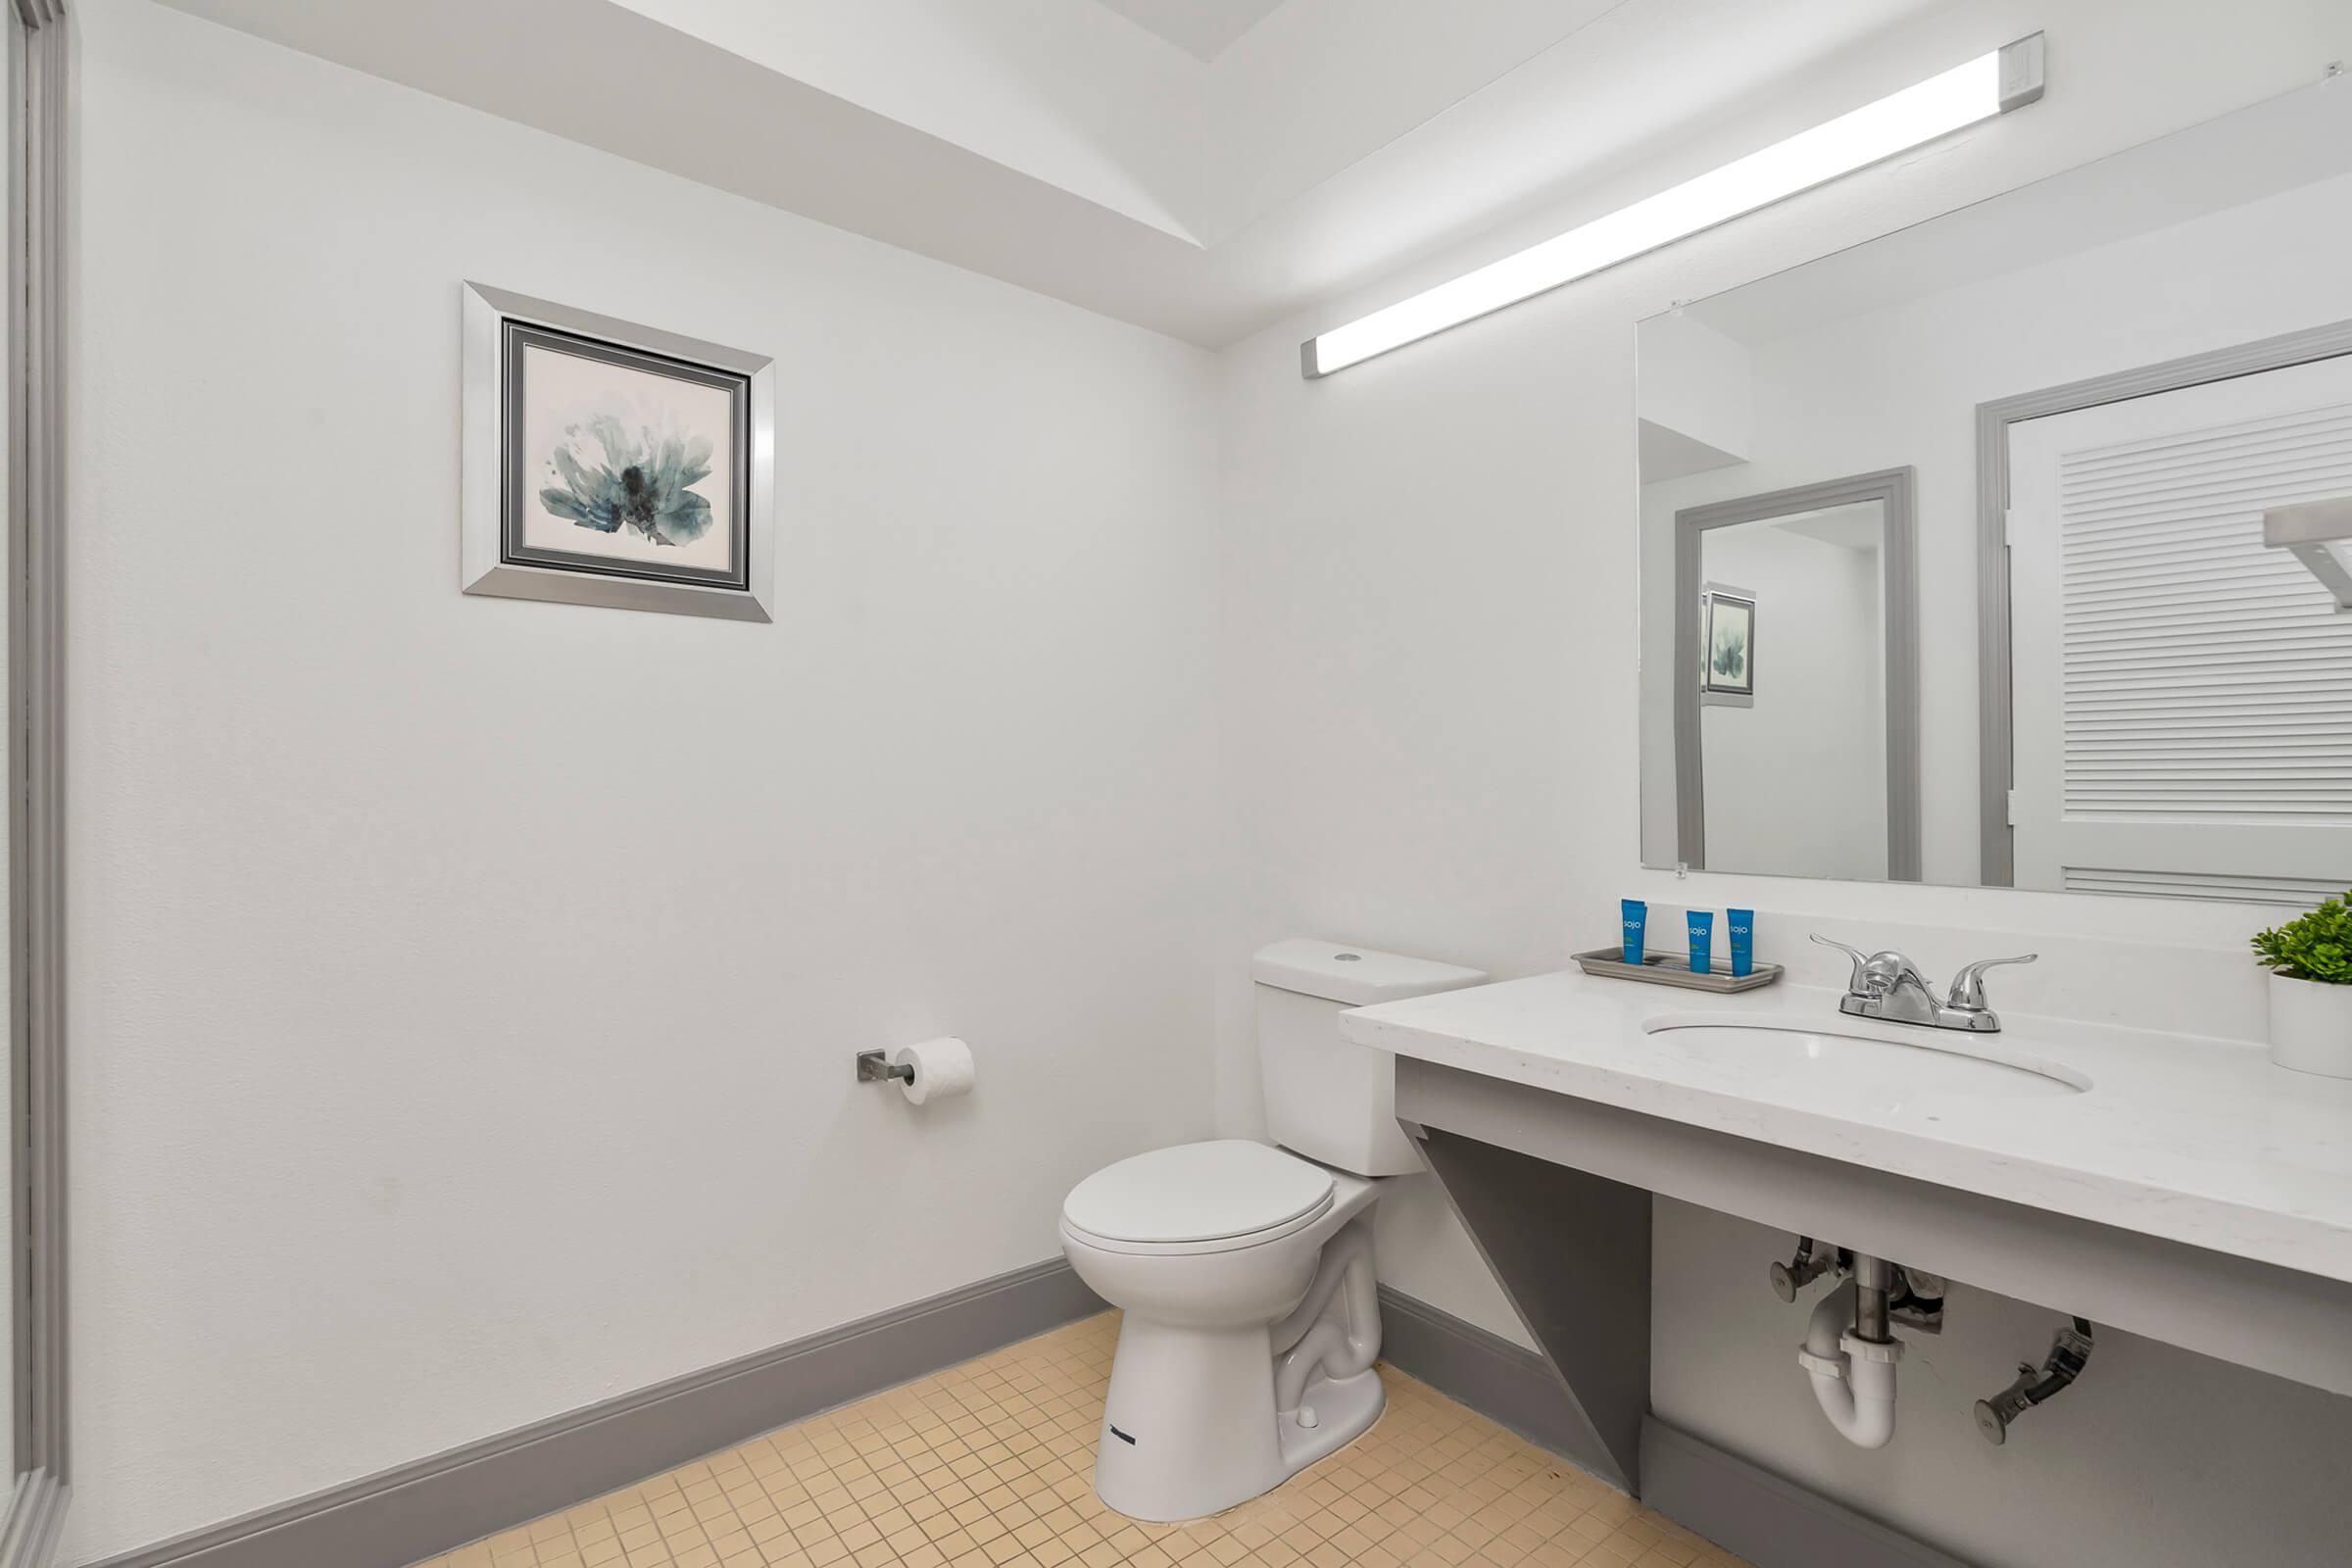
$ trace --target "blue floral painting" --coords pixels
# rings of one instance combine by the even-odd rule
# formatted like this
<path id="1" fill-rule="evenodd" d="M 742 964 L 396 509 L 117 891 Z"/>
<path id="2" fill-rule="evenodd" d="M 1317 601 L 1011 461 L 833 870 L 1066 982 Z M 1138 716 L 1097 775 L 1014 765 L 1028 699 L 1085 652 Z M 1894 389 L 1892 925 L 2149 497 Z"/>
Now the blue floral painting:
<path id="1" fill-rule="evenodd" d="M 765 624 L 772 620 L 777 369 L 769 356 L 469 281 L 463 288 L 464 348 L 461 541 L 465 593 Z"/>
<path id="2" fill-rule="evenodd" d="M 1711 588 L 1706 596 L 1703 656 L 1702 688 L 1708 692 L 1749 697 L 1754 695 L 1753 643 L 1756 603 L 1752 597 Z"/>
<path id="3" fill-rule="evenodd" d="M 546 511 L 584 528 L 611 535 L 626 528 L 653 545 L 676 547 L 701 539 L 712 527 L 714 513 L 709 499 L 691 488 L 710 476 L 713 447 L 709 438 L 658 435 L 642 427 L 633 433 L 617 418 L 606 414 L 565 428 L 566 441 L 555 449 L 549 461 L 551 475 L 561 482 L 540 489 L 539 500 Z"/>
<path id="4" fill-rule="evenodd" d="M 744 580 L 742 462 L 744 402 L 740 378 L 548 335 L 524 339 L 519 362 L 515 535 L 508 559 L 678 580 L 739 583 Z"/>

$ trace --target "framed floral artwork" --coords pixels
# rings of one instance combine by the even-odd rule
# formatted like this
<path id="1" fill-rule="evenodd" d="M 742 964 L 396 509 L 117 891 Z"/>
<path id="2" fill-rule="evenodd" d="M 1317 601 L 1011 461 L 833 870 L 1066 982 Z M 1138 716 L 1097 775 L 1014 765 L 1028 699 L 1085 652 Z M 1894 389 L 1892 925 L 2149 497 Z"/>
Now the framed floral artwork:
<path id="1" fill-rule="evenodd" d="M 1754 693 L 1753 639 L 1756 605 L 1754 595 L 1715 586 L 1708 592 L 1706 621 L 1708 642 L 1704 670 L 1706 691 L 1752 697 Z"/>
<path id="2" fill-rule="evenodd" d="M 773 366 L 765 357 L 469 282 L 465 289 L 465 415 L 462 514 L 463 588 L 466 593 L 766 621 L 772 595 Z"/>

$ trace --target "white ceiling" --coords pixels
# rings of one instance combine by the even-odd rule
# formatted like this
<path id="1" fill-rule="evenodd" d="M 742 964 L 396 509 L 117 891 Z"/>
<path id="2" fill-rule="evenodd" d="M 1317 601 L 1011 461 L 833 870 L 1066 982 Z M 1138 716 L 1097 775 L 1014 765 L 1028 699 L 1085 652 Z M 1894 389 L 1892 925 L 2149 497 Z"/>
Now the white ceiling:
<path id="1" fill-rule="evenodd" d="M 1695 133 L 1760 135 L 1788 119 L 1851 106 L 1778 103 L 1771 84 L 1939 0 L 452 0 L 323 6 L 313 0 L 164 0 L 189 13 L 688 177 L 1213 348 L 1235 341 L 1320 298 L 1362 287 L 1404 265 L 1553 206 Z"/>
<path id="2" fill-rule="evenodd" d="M 1097 0 L 1101 4 L 1202 61 L 1211 62 L 1231 44 L 1277 8 L 1285 0 Z"/>

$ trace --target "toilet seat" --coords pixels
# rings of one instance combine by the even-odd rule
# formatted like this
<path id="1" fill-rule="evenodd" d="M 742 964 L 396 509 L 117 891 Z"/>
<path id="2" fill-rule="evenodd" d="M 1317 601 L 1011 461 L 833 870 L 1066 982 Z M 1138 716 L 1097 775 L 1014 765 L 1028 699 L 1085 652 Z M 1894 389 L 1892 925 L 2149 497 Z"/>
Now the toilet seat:
<path id="1" fill-rule="evenodd" d="M 1115 1162 L 1076 1185 L 1064 1202 L 1063 1228 L 1086 1244 L 1114 1251 L 1174 1254 L 1230 1251 L 1266 1244 L 1310 1226 L 1333 1206 L 1336 1189 L 1330 1171 L 1265 1145 L 1240 1140 L 1218 1140 L 1154 1151 Z"/>

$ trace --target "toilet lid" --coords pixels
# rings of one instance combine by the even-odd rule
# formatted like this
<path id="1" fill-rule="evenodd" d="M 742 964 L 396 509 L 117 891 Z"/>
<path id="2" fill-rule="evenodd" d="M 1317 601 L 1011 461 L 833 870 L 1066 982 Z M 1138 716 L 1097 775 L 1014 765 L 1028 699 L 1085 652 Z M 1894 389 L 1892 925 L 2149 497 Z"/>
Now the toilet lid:
<path id="1" fill-rule="evenodd" d="M 1331 1202 L 1334 1183 L 1325 1169 L 1264 1145 L 1238 1139 L 1177 1146 L 1120 1160 L 1078 1183 L 1065 1200 L 1064 1217 L 1075 1228 L 1109 1240 L 1142 1243 L 1202 1242 L 1244 1236 L 1284 1225 Z"/>

